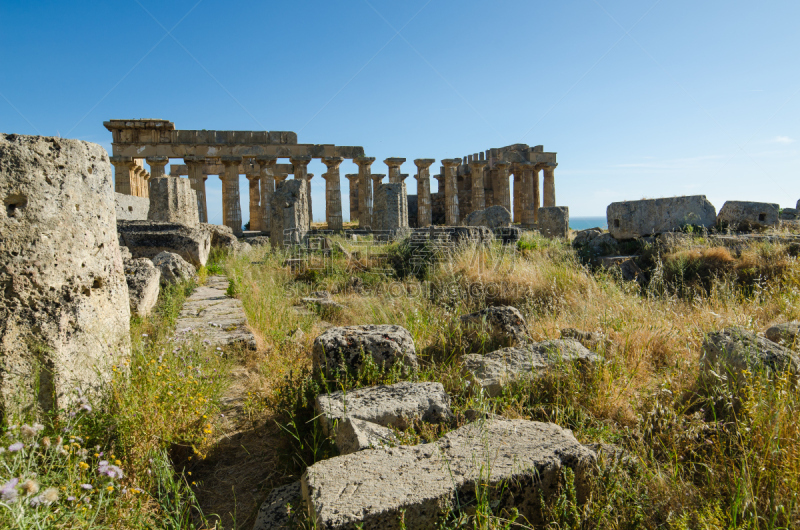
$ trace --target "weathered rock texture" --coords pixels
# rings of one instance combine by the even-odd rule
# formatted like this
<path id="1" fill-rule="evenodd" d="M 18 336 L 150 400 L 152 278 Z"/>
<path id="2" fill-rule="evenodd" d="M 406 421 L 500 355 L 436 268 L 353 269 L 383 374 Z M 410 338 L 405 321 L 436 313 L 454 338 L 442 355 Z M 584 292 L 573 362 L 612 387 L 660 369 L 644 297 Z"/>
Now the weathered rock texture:
<path id="1" fill-rule="evenodd" d="M 533 522 L 537 521 L 538 505 L 541 497 L 548 499 L 556 493 L 563 468 L 568 467 L 574 471 L 576 492 L 580 503 L 588 496 L 588 482 L 596 461 L 595 454 L 575 440 L 571 432 L 552 424 L 518 420 L 490 420 L 471 423 L 449 433 L 434 443 L 355 453 L 322 461 L 310 466 L 302 478 L 302 493 L 308 504 L 309 512 L 321 529 L 351 529 L 362 523 L 364 529 L 392 530 L 403 527 L 409 530 L 433 528 L 441 516 L 449 511 L 468 510 L 475 504 L 476 486 L 486 488 L 492 507 L 500 511 L 516 507 L 522 516 Z M 403 512 L 404 527 L 399 522 Z"/>
<path id="2" fill-rule="evenodd" d="M 576 340 L 570 339 L 561 339 L 528 344 L 522 347 L 503 348 L 485 355 L 472 354 L 464 356 L 463 360 L 465 368 L 491 397 L 501 394 L 506 385 L 515 381 L 533 378 L 563 363 L 576 363 L 580 366 L 591 365 L 603 359 L 589 350 Z"/>
<path id="3" fill-rule="evenodd" d="M 380 204 L 381 208 L 374 210 L 374 217 L 373 230 L 378 230 L 383 231 L 393 236 L 406 232 L 409 227 L 406 188 L 405 183 L 402 182 L 398 183 L 391 183 L 381 184 L 375 191 L 375 198 L 376 204 Z"/>
<path id="4" fill-rule="evenodd" d="M 464 224 L 468 226 L 485 226 L 492 229 L 498 228 L 502 228 L 511 226 L 511 213 L 505 208 L 499 205 L 495 205 L 485 209 L 474 211 L 465 217 Z"/>
<path id="5" fill-rule="evenodd" d="M 119 193 L 115 193 L 116 220 L 147 220 L 150 202 L 148 198 Z"/>
<path id="6" fill-rule="evenodd" d="M 800 321 L 794 321 L 775 325 L 769 328 L 768 328 L 765 334 L 768 339 L 774 342 L 790 348 L 797 349 L 800 337 Z"/>
<path id="7" fill-rule="evenodd" d="M 536 226 L 542 235 L 551 238 L 566 238 L 569 234 L 569 208 L 564 206 L 560 207 L 543 207 L 538 209 L 538 221 Z"/>
<path id="8" fill-rule="evenodd" d="M 137 258 L 142 257 L 153 258 L 158 254 L 164 251 L 175 253 L 196 267 L 204 266 L 209 256 L 211 245 L 211 234 L 202 228 L 190 227 L 182 224 L 150 221 L 130 221 L 118 220 L 116 226 L 120 244 L 128 247 L 133 257 Z"/>
<path id="9" fill-rule="evenodd" d="M 722 225 L 726 225 L 735 230 L 743 230 L 776 226 L 779 224 L 779 214 L 780 208 L 778 204 L 741 201 L 726 201 L 722 208 L 721 208 L 717 217 L 717 222 Z"/>
<path id="10" fill-rule="evenodd" d="M 124 270 L 128 289 L 131 313 L 141 316 L 147 316 L 155 305 L 157 301 L 160 289 L 161 270 L 154 266 L 153 262 L 147 258 L 138 258 L 124 261 Z"/>
<path id="11" fill-rule="evenodd" d="M 287 180 L 280 186 L 276 190 L 272 197 L 270 235 L 272 248 L 277 249 L 284 248 L 284 243 L 295 244 L 305 243 L 310 226 L 310 218 L 308 212 L 308 201 L 307 190 L 302 180 Z"/>
<path id="12" fill-rule="evenodd" d="M 492 341 L 507 346 L 512 346 L 524 343 L 531 340 L 526 321 L 518 309 L 511 306 L 498 306 L 496 307 L 489 307 L 477 312 L 461 316 L 460 320 L 465 332 L 467 340 L 473 340 L 478 339 L 481 333 L 486 333 Z"/>
<path id="13" fill-rule="evenodd" d="M 367 449 L 386 447 L 390 447 L 398 445 L 398 441 L 391 429 L 374 423 L 349 417 L 347 417 L 337 423 L 336 432 L 336 444 L 340 454 L 343 455 Z"/>
<path id="14" fill-rule="evenodd" d="M 800 358 L 797 353 L 783 346 L 748 331 L 743 328 L 735 326 L 707 334 L 703 346 L 702 369 L 707 372 L 712 370 L 718 375 L 731 377 L 735 380 L 739 380 L 744 370 L 755 372 L 763 371 L 780 372 L 787 370 L 795 374 L 800 373 Z"/>
<path id="15" fill-rule="evenodd" d="M 429 382 L 422 383 L 402 382 L 391 385 L 383 385 L 362 388 L 346 392 L 339 391 L 317 397 L 316 405 L 323 431 L 328 434 L 333 432 L 335 422 L 348 417 L 366 421 L 387 427 L 394 427 L 402 430 L 411 426 L 415 419 L 431 423 L 438 423 L 451 418 L 450 400 L 441 383 Z"/>
<path id="16" fill-rule="evenodd" d="M 716 222 L 716 210 L 704 195 L 698 195 L 631 201 L 617 202 L 610 204 L 607 208 L 607 220 L 610 234 L 616 239 L 629 239 L 666 232 L 679 230 L 688 225 L 700 226 L 706 228 L 712 227 Z"/>
<path id="17" fill-rule="evenodd" d="M 323 371 L 329 374 L 338 370 L 358 370 L 362 363 L 362 357 L 371 357 L 380 368 L 387 369 L 399 362 L 405 371 L 417 369 L 416 351 L 411 334 L 403 327 L 392 325 L 363 325 L 361 326 L 335 327 L 327 330 L 315 339 L 312 352 L 314 369 Z"/>
<path id="18" fill-rule="evenodd" d="M 191 280 L 196 275 L 196 271 L 195 267 L 183 259 L 180 255 L 169 252 L 161 252 L 154 257 L 152 261 L 155 267 L 159 269 L 161 273 L 161 281 L 162 285 Z"/>
<path id="19" fill-rule="evenodd" d="M 300 503 L 302 499 L 301 488 L 301 483 L 298 481 L 293 483 L 273 489 L 259 510 L 253 530 L 275 530 L 292 528 L 291 523 L 293 519 L 293 512 L 287 506 L 294 506 Z"/>
<path id="20" fill-rule="evenodd" d="M 600 236 L 603 232 L 602 228 L 597 227 L 595 228 L 591 228 L 575 232 L 575 236 L 572 242 L 572 245 L 577 248 L 587 245 L 594 239 Z"/>
<path id="21" fill-rule="evenodd" d="M 189 341 L 196 337 L 206 344 L 213 347 L 233 346 L 256 349 L 255 337 L 248 327 L 243 305 L 240 299 L 228 297 L 226 293 L 230 282 L 223 276 L 210 276 L 204 285 L 198 287 L 184 303 L 176 323 L 176 333 L 182 340 Z"/>
<path id="22" fill-rule="evenodd" d="M 149 178 L 149 199 L 150 203 L 147 220 L 178 223 L 193 227 L 199 225 L 199 218 L 196 192 L 192 189 L 189 179 L 174 177 Z"/>
<path id="23" fill-rule="evenodd" d="M 76 390 L 91 392 L 101 389 L 111 378 L 111 367 L 130 354 L 128 293 L 115 227 L 115 206 L 110 163 L 105 150 L 98 145 L 81 141 L 47 137 L 0 134 L 0 197 L 3 202 L 0 212 L 0 414 L 32 405 L 46 411 L 68 405 Z"/>
<path id="24" fill-rule="evenodd" d="M 565 328 L 560 330 L 561 338 L 564 339 L 573 339 L 578 341 L 587 348 L 591 350 L 596 350 L 607 346 L 610 344 L 605 334 L 599 331 L 583 331 L 573 328 Z"/>

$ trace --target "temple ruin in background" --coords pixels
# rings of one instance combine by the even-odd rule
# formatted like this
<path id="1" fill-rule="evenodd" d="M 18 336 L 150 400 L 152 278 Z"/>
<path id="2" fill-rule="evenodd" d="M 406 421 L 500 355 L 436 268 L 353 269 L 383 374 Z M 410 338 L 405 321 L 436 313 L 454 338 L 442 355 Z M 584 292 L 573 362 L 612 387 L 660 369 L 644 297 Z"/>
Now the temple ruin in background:
<path id="1" fill-rule="evenodd" d="M 365 156 L 363 147 L 326 144 L 297 144 L 297 133 L 285 131 L 242 131 L 176 130 L 172 121 L 145 119 L 141 120 L 111 120 L 103 123 L 113 136 L 111 160 L 115 168 L 115 188 L 118 193 L 143 197 L 149 196 L 148 180 L 166 176 L 165 167 L 170 161 L 170 177 L 188 177 L 197 197 L 199 221 L 209 222 L 205 183 L 209 176 L 216 175 L 222 182 L 223 223 L 238 234 L 242 233 L 239 176 L 244 174 L 248 179 L 250 230 L 269 231 L 271 198 L 276 188 L 292 174 L 294 179 L 305 181 L 308 194 L 309 219 L 311 208 L 309 163 L 316 158 L 325 163 L 325 216 L 328 229 L 339 230 L 343 228 L 340 165 L 346 159 L 358 166 L 358 173 L 345 175 L 349 181 L 350 221 L 358 221 L 359 227 L 371 227 L 376 223 L 380 202 L 374 200 L 386 174 L 390 184 L 402 184 L 409 175 L 400 173 L 405 158 L 388 158 L 383 162 L 387 167 L 387 174 L 372 173 L 375 158 Z M 538 208 L 555 206 L 555 182 L 556 152 L 544 152 L 543 147 L 516 144 L 458 158 L 441 159 L 437 193 L 431 193 L 430 170 L 436 159 L 415 159 L 418 194 L 402 198 L 402 214 L 397 218 L 413 227 L 424 227 L 433 224 L 460 225 L 471 212 L 498 205 L 512 212 L 514 222 L 526 227 L 534 227 L 538 220 Z M 540 187 L 540 172 L 544 174 Z M 513 194 L 510 182 L 513 175 Z M 151 171 L 145 170 L 144 161 Z"/>

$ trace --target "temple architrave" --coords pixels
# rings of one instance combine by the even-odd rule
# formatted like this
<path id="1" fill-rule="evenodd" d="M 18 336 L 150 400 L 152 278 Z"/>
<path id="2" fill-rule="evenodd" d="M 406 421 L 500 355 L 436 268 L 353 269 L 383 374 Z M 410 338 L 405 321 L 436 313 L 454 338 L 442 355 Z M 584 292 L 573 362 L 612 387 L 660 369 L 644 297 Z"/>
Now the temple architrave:
<path id="1" fill-rule="evenodd" d="M 341 180 L 338 167 L 347 159 L 358 166 L 358 174 L 348 174 L 351 221 L 358 220 L 360 227 L 370 227 L 381 205 L 373 202 L 374 193 L 385 175 L 371 173 L 375 158 L 365 156 L 363 147 L 326 144 L 297 144 L 297 133 L 285 131 L 234 131 L 176 130 L 172 121 L 144 119 L 140 120 L 111 120 L 103 123 L 113 136 L 111 161 L 115 168 L 115 190 L 120 194 L 148 197 L 148 179 L 165 176 L 165 166 L 170 163 L 170 177 L 188 177 L 197 196 L 200 222 L 209 222 L 205 185 L 208 176 L 217 175 L 222 182 L 223 222 L 237 234 L 242 234 L 242 215 L 240 205 L 239 175 L 246 175 L 248 183 L 250 230 L 265 231 L 270 227 L 272 193 L 291 175 L 309 187 L 312 176 L 306 170 L 312 159 L 319 159 L 328 168 L 324 174 L 326 202 L 325 215 L 329 230 L 341 230 L 343 226 Z M 436 159 L 415 159 L 418 195 L 416 217 L 411 224 L 420 227 L 436 224 L 459 225 L 469 213 L 496 205 L 504 206 L 513 214 L 514 222 L 531 227 L 538 221 L 538 208 L 556 206 L 554 170 L 557 165 L 555 152 L 544 152 L 543 147 L 516 144 L 459 158 L 443 159 L 440 174 L 432 176 L 439 181 L 438 193 L 431 193 L 430 168 Z M 389 183 L 403 183 L 408 175 L 399 173 L 405 158 L 387 158 Z M 513 175 L 513 196 L 510 182 Z M 540 187 L 540 172 L 544 174 Z M 145 170 L 144 161 L 151 171 Z"/>

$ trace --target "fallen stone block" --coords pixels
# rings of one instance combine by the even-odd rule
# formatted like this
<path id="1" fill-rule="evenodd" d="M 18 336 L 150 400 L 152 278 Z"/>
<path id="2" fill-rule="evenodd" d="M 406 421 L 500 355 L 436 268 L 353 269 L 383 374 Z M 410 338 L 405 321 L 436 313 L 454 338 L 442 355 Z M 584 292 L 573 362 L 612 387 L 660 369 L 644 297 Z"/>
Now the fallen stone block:
<path id="1" fill-rule="evenodd" d="M 796 352 L 737 326 L 733 326 L 707 335 L 703 345 L 703 355 L 701 361 L 701 370 L 706 373 L 714 372 L 718 377 L 731 377 L 735 381 L 741 381 L 742 371 L 747 370 L 754 373 L 762 371 L 777 372 L 789 371 L 794 374 L 800 373 L 800 358 Z"/>
<path id="2" fill-rule="evenodd" d="M 152 259 L 158 254 L 164 251 L 177 254 L 196 267 L 204 266 L 209 256 L 211 245 L 211 236 L 209 232 L 200 228 L 187 226 L 176 223 L 172 223 L 149 221 L 131 221 L 117 220 L 117 230 L 120 244 L 128 247 L 133 257 L 138 258 L 144 257 Z"/>
<path id="3" fill-rule="evenodd" d="M 244 252 L 252 248 L 249 243 L 239 241 L 231 228 L 224 225 L 217 225 L 205 223 L 201 223 L 198 227 L 210 234 L 211 248 L 223 248 L 235 253 L 240 252 Z M 248 239 L 258 239 L 254 237 Z"/>
<path id="4" fill-rule="evenodd" d="M 523 230 L 519 227 L 508 227 L 493 229 L 495 240 L 499 240 L 504 246 L 509 245 L 516 245 L 519 240 L 521 239 Z"/>
<path id="5" fill-rule="evenodd" d="M 553 238 L 566 238 L 569 234 L 569 211 L 568 207 L 563 206 L 561 207 L 543 207 L 538 209 L 538 220 L 536 226 L 541 234 L 546 237 Z"/>
<path id="6" fill-rule="evenodd" d="M 106 151 L 99 145 L 77 140 L 0 133 L 0 341 L 0 415 L 9 418 L 19 413 L 26 415 L 69 407 L 80 391 L 92 395 L 106 389 L 113 375 L 112 366 L 121 364 L 130 354 L 130 306 L 122 259 L 115 231 L 116 214 L 111 167 Z"/>
<path id="7" fill-rule="evenodd" d="M 635 256 L 606 256 L 600 258 L 600 266 L 607 270 L 619 270 L 623 281 L 635 281 L 642 286 L 646 285 L 646 279 L 645 274 L 635 262 Z"/>
<path id="8" fill-rule="evenodd" d="M 607 208 L 607 219 L 609 232 L 617 240 L 631 239 L 673 231 L 678 231 L 688 225 L 710 228 L 716 224 L 716 210 L 704 195 L 698 195 L 631 201 L 617 202 L 610 204 Z"/>
<path id="9" fill-rule="evenodd" d="M 609 233 L 603 233 L 593 238 L 587 243 L 586 247 L 593 257 L 615 254 L 619 253 L 619 245 L 614 237 Z"/>
<path id="10" fill-rule="evenodd" d="M 289 506 L 295 506 L 303 502 L 301 487 L 301 482 L 298 481 L 290 484 L 274 488 L 264 503 L 260 507 L 253 530 L 273 530 L 294 528 L 291 524 L 294 520 L 293 516 L 296 512 L 289 508 Z"/>
<path id="11" fill-rule="evenodd" d="M 765 334 L 767 339 L 771 341 L 786 347 L 796 349 L 798 348 L 800 335 L 800 321 L 794 321 L 775 325 L 769 328 L 768 328 Z"/>
<path id="12" fill-rule="evenodd" d="M 484 226 L 493 229 L 510 227 L 512 222 L 512 217 L 510 212 L 504 206 L 496 205 L 485 209 L 471 212 L 464 220 L 465 226 Z"/>
<path id="13" fill-rule="evenodd" d="M 325 331 L 314 340 L 312 355 L 315 372 L 320 370 L 330 375 L 339 370 L 358 370 L 362 363 L 362 356 L 370 356 L 381 369 L 388 369 L 396 363 L 401 363 L 405 372 L 417 370 L 417 363 L 415 347 L 410 333 L 403 327 L 392 325 L 364 325 L 360 326 L 335 327 Z"/>
<path id="14" fill-rule="evenodd" d="M 594 239 L 604 233 L 601 228 L 597 227 L 598 228 L 591 228 L 575 232 L 575 236 L 572 242 L 572 246 L 578 248 L 587 245 Z"/>
<path id="15" fill-rule="evenodd" d="M 340 454 L 343 455 L 367 449 L 397 446 L 399 443 L 392 430 L 374 423 L 349 417 L 347 417 L 337 423 L 336 434 L 336 444 Z"/>
<path id="16" fill-rule="evenodd" d="M 124 261 L 125 276 L 128 288 L 131 312 L 142 317 L 149 315 L 149 314 L 157 302 L 160 290 L 161 270 L 154 266 L 153 262 L 146 258 L 139 258 Z"/>
<path id="17" fill-rule="evenodd" d="M 524 343 L 531 340 L 525 319 L 518 309 L 511 306 L 498 306 L 486 308 L 480 311 L 461 316 L 460 321 L 464 329 L 467 340 L 475 341 L 480 333 L 487 333 L 494 342 L 507 346 L 512 346 Z"/>
<path id="18" fill-rule="evenodd" d="M 198 206 L 196 192 L 192 189 L 189 179 L 165 176 L 165 177 L 152 178 L 148 180 L 150 202 L 147 219 L 153 221 L 178 223 L 195 228 L 199 223 Z"/>
<path id="19" fill-rule="evenodd" d="M 196 274 L 195 267 L 183 259 L 180 255 L 169 252 L 161 252 L 154 257 L 152 261 L 154 266 L 158 268 L 161 272 L 161 284 L 165 285 L 173 283 L 188 281 L 194 278 Z"/>
<path id="20" fill-rule="evenodd" d="M 596 463 L 596 455 L 579 443 L 570 432 L 554 424 L 517 420 L 489 420 L 474 422 L 449 433 L 434 443 L 359 452 L 322 461 L 310 466 L 302 477 L 302 494 L 307 503 L 309 513 L 320 529 L 352 529 L 361 524 L 366 529 L 390 530 L 404 528 L 409 530 L 434 528 L 445 513 L 464 511 L 475 505 L 478 489 L 486 493 L 494 509 L 500 512 L 514 508 L 531 522 L 538 522 L 540 498 L 547 500 L 557 493 L 564 467 L 573 469 L 578 502 L 583 502 L 588 496 L 589 480 Z"/>
<path id="21" fill-rule="evenodd" d="M 334 424 L 348 417 L 362 420 L 386 427 L 392 427 L 402 430 L 409 428 L 415 420 L 431 423 L 439 423 L 452 417 L 450 398 L 440 383 L 434 382 L 417 383 L 402 382 L 391 385 L 383 385 L 362 388 L 346 392 L 339 391 L 318 396 L 316 400 L 316 408 L 323 431 L 326 435 L 334 433 Z"/>
<path id="22" fill-rule="evenodd" d="M 528 344 L 522 347 L 504 348 L 484 355 L 472 354 L 464 356 L 463 360 L 465 372 L 473 377 L 478 384 L 492 397 L 499 395 L 508 384 L 522 380 L 534 378 L 565 363 L 574 363 L 584 367 L 600 362 L 603 358 L 589 350 L 576 340 L 570 339 L 560 339 Z"/>
<path id="23" fill-rule="evenodd" d="M 147 220 L 149 208 L 149 199 L 145 197 L 140 197 L 118 193 L 115 193 L 116 220 Z"/>
<path id="24" fill-rule="evenodd" d="M 723 226 L 727 226 L 735 230 L 743 230 L 758 229 L 776 226 L 779 224 L 779 214 L 780 208 L 778 204 L 743 201 L 726 201 L 717 216 L 717 223 Z"/>

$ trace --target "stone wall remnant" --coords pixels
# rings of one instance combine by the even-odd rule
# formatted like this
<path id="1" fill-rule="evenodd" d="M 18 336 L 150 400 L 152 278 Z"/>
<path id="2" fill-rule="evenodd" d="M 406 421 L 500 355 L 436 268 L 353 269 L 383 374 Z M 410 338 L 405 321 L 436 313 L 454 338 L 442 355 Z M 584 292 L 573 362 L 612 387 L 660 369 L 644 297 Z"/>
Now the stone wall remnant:
<path id="1" fill-rule="evenodd" d="M 608 230 L 615 239 L 619 240 L 630 239 L 673 231 L 677 231 L 687 226 L 698 226 L 704 228 L 712 228 L 716 222 L 716 210 L 704 195 L 696 195 L 642 200 L 617 202 L 610 204 L 607 208 L 607 216 Z"/>
<path id="2" fill-rule="evenodd" d="M 116 218 L 124 220 L 147 220 L 150 202 L 148 198 L 125 194 L 115 192 Z"/>
<path id="3" fill-rule="evenodd" d="M 485 226 L 492 229 L 503 228 L 511 226 L 511 213 L 502 206 L 496 205 L 485 209 L 473 211 L 464 219 L 464 224 L 468 226 Z"/>
<path id="4" fill-rule="evenodd" d="M 295 245 L 305 243 L 310 226 L 310 221 L 308 205 L 307 184 L 305 180 L 286 180 L 275 192 L 272 198 L 270 236 L 272 248 L 279 249 L 284 248 L 284 242 Z"/>
<path id="5" fill-rule="evenodd" d="M 161 177 L 159 178 L 152 178 L 148 181 L 149 189 L 149 206 L 147 219 L 151 221 L 178 223 L 191 227 L 196 227 L 200 221 L 198 210 L 197 196 L 188 179 L 173 177 Z"/>

